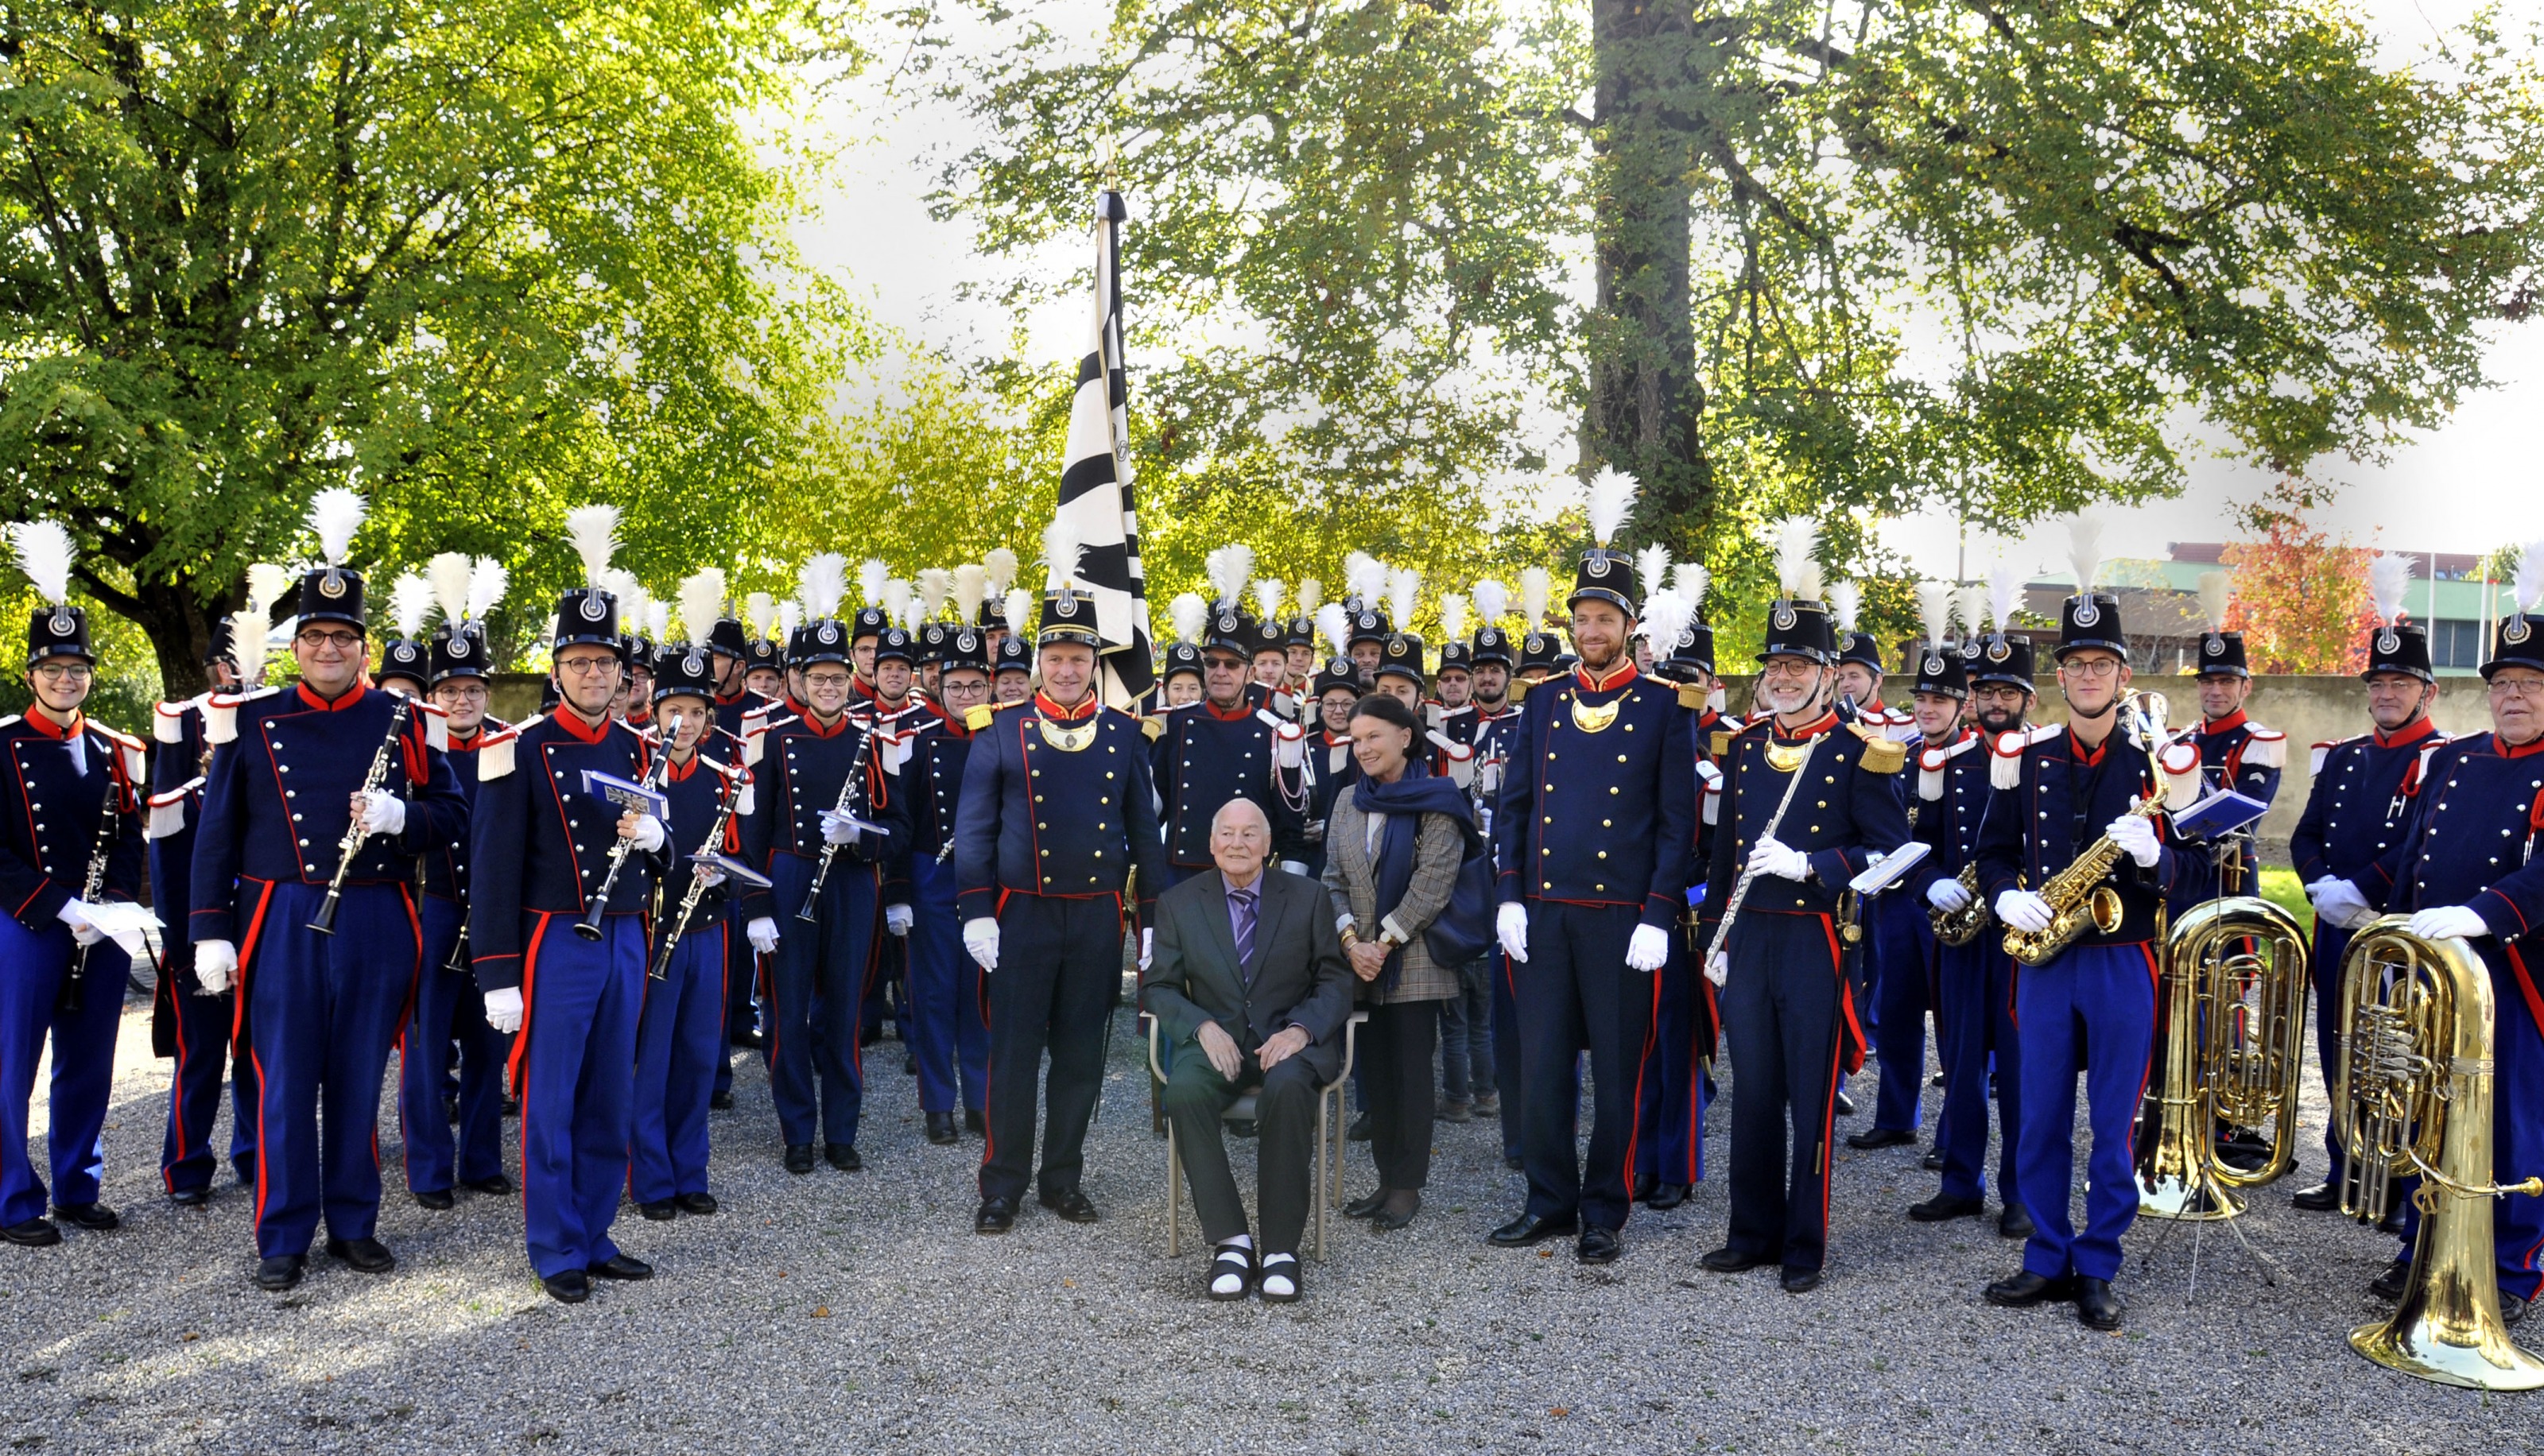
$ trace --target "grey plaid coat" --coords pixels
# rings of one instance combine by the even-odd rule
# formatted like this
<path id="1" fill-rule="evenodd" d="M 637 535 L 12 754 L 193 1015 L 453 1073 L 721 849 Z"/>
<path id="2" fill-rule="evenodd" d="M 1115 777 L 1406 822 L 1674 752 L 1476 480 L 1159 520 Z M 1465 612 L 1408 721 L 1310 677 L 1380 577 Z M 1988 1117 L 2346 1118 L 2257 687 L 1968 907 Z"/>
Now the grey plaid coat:
<path id="1" fill-rule="evenodd" d="M 1326 862 L 1323 878 L 1338 919 L 1348 919 L 1362 939 L 1375 942 L 1383 928 L 1392 928 L 1403 938 L 1402 966 L 1393 988 L 1381 997 L 1374 983 L 1354 979 L 1360 1002 L 1390 1004 L 1450 998 L 1460 992 L 1459 967 L 1435 964 L 1421 935 L 1448 906 L 1465 850 L 1459 823 L 1445 814 L 1425 814 L 1416 840 L 1416 863 L 1402 900 L 1391 906 L 1377 906 L 1376 871 L 1369 849 L 1369 817 L 1356 805 L 1357 782 L 1340 791 L 1329 812 L 1325 836 Z"/>

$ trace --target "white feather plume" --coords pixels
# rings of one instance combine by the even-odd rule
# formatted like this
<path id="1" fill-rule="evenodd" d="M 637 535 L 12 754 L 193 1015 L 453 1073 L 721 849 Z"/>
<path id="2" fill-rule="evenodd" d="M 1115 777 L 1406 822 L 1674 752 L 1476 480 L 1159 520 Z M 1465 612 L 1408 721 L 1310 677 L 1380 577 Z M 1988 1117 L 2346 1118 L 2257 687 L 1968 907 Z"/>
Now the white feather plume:
<path id="1" fill-rule="evenodd" d="M 1285 584 L 1277 578 L 1258 577 L 1252 584 L 1256 613 L 1260 620 L 1268 624 L 1276 624 L 1281 621 L 1281 613 L 1286 591 Z"/>
<path id="2" fill-rule="evenodd" d="M 860 562 L 858 569 L 858 579 L 861 601 L 865 606 L 882 606 L 884 585 L 890 575 L 888 566 L 880 558 L 867 558 Z"/>
<path id="3" fill-rule="evenodd" d="M 968 625 L 978 622 L 982 605 L 987 598 L 988 585 L 986 570 L 979 564 L 964 564 L 954 569 L 951 592 L 958 622 Z"/>
<path id="4" fill-rule="evenodd" d="M 1673 591 L 1656 591 L 1644 599 L 1636 633 L 1650 641 L 1654 656 L 1664 658 L 1676 648 L 1680 635 L 1693 619 L 1694 605 Z"/>
<path id="5" fill-rule="evenodd" d="M 1339 601 L 1320 604 L 1315 617 L 1317 631 L 1329 644 L 1329 656 L 1348 656 L 1349 622 L 1347 610 Z"/>
<path id="6" fill-rule="evenodd" d="M 1951 588 L 1941 580 L 1922 580 L 1917 583 L 1916 592 L 1921 624 L 1926 644 L 1937 647 L 1948 641 Z"/>
<path id="7" fill-rule="evenodd" d="M 668 603 L 657 599 L 649 599 L 644 613 L 643 634 L 659 647 L 670 640 L 671 609 Z"/>
<path id="8" fill-rule="evenodd" d="M 1169 618 L 1175 640 L 1189 644 L 1199 644 L 1205 631 L 1209 609 L 1208 605 L 1198 593 L 1184 592 L 1174 596 L 1169 607 Z"/>
<path id="9" fill-rule="evenodd" d="M 433 600 L 445 623 L 455 628 L 468 617 L 468 591 L 471 570 L 471 560 L 463 553 L 445 552 L 435 555 L 428 562 L 425 570 Z"/>
<path id="10" fill-rule="evenodd" d="M 2544 597 L 2544 538 L 2524 543 L 2513 576 L 2512 590 L 2521 613 L 2533 611 Z"/>
<path id="11" fill-rule="evenodd" d="M 504 563 L 494 557 L 477 557 L 471 563 L 466 616 L 470 622 L 484 623 L 494 608 L 502 602 L 509 588 L 509 572 Z"/>
<path id="12" fill-rule="evenodd" d="M 943 568 L 925 568 L 918 573 L 915 581 L 915 592 L 922 621 L 931 620 L 940 615 L 949 595 L 952 582 L 952 574 Z"/>
<path id="13" fill-rule="evenodd" d="M 1836 630 L 1842 634 L 1853 633 L 1856 629 L 1862 606 L 1862 586 L 1855 581 L 1841 581 L 1828 586 L 1828 600 Z"/>
<path id="14" fill-rule="evenodd" d="M 1508 588 L 1497 578 L 1487 577 L 1476 580 L 1472 588 L 1472 601 L 1480 625 L 1497 627 L 1508 612 L 1509 596 Z"/>
<path id="15" fill-rule="evenodd" d="M 1975 638 L 1983 633 L 1989 602 L 1989 591 L 1985 585 L 1973 583 L 1956 588 L 1952 597 L 1953 608 L 1963 638 Z"/>
<path id="16" fill-rule="evenodd" d="M 1991 569 L 1988 587 L 1990 615 L 1994 631 L 2002 635 L 2012 627 L 2015 613 L 2021 608 L 2023 595 L 2023 577 L 2010 565 L 2000 562 Z"/>
<path id="17" fill-rule="evenodd" d="M 629 573 L 616 573 L 617 585 L 612 588 L 619 610 L 619 622 L 622 633 L 640 632 L 653 604 L 650 592 Z"/>
<path id="18" fill-rule="evenodd" d="M 820 552 L 807 559 L 798 570 L 798 586 L 803 609 L 811 620 L 830 620 L 837 617 L 846 592 L 846 563 L 843 555 L 835 552 Z"/>
<path id="19" fill-rule="evenodd" d="M 2079 511 L 2067 517 L 2069 540 L 2069 561 L 2076 577 L 2078 595 L 2091 592 L 2102 560 L 2101 543 L 2104 525 L 2100 515 L 2087 511 Z"/>
<path id="20" fill-rule="evenodd" d="M 1007 590 L 1003 596 L 1002 617 L 1010 632 L 1030 642 L 1034 634 L 1034 619 L 1035 599 L 1030 591 L 1018 587 Z"/>
<path id="21" fill-rule="evenodd" d="M 746 638 L 753 639 L 762 638 L 775 617 L 775 604 L 773 595 L 765 591 L 755 591 L 748 594 L 743 621 L 746 629 Z"/>
<path id="22" fill-rule="evenodd" d="M 431 583 L 420 574 L 411 571 L 402 574 L 393 581 L 390 596 L 390 612 L 397 638 L 411 642 L 419 637 L 433 601 Z"/>
<path id="23" fill-rule="evenodd" d="M 2379 623 L 2391 626 L 2399 620 L 2416 571 L 2417 559 L 2408 554 L 2388 552 L 2380 554 L 2371 561 L 2369 571 L 2372 605 Z"/>
<path id="24" fill-rule="evenodd" d="M 344 566 L 352 540 L 365 517 L 366 507 L 361 498 L 350 489 L 338 487 L 321 491 L 312 498 L 308 522 L 319 541 L 323 561 L 330 567 Z"/>
<path id="25" fill-rule="evenodd" d="M 806 619 L 806 610 L 798 599 L 788 598 L 778 602 L 779 642 L 791 643 L 797 630 L 801 627 Z"/>
<path id="26" fill-rule="evenodd" d="M 1688 562 L 1679 564 L 1674 568 L 1672 590 L 1687 601 L 1692 612 L 1701 608 L 1711 583 L 1710 572 L 1700 563 Z"/>
<path id="27" fill-rule="evenodd" d="M 242 610 L 229 616 L 230 640 L 229 659 L 237 677 L 239 691 L 251 691 L 260 685 L 267 649 L 267 639 L 272 627 L 270 617 L 263 611 Z"/>
<path id="28" fill-rule="evenodd" d="M 1647 595 L 1667 589 L 1670 565 L 1670 556 L 1666 546 L 1654 544 L 1640 548 L 1635 554 L 1636 581 Z"/>
<path id="29" fill-rule="evenodd" d="M 29 576 L 42 600 L 49 605 L 67 604 L 74 550 L 65 527 L 51 520 L 11 524 L 9 533 L 21 571 Z"/>
<path id="30" fill-rule="evenodd" d="M 1365 606 L 1375 606 L 1385 594 L 1388 572 L 1383 564 L 1365 553 L 1353 552 L 1346 555 L 1345 577 L 1347 594 Z"/>
<path id="31" fill-rule="evenodd" d="M 1788 599 L 1816 599 L 1816 578 L 1818 571 L 1815 557 L 1818 535 L 1817 523 L 1806 517 L 1787 517 L 1776 526 L 1776 561 L 1780 585 Z"/>
<path id="32" fill-rule="evenodd" d="M 1448 593 L 1441 596 L 1439 608 L 1443 643 L 1462 642 L 1467 638 L 1469 627 L 1469 602 L 1466 596 L 1456 593 Z"/>
<path id="33" fill-rule="evenodd" d="M 602 586 L 616 548 L 616 533 L 621 513 L 617 506 L 604 503 L 578 507 L 568 513 L 564 527 L 570 543 L 583 565 L 588 586 Z"/>
<path id="34" fill-rule="evenodd" d="M 914 594 L 912 585 L 906 578 L 892 577 L 885 582 L 883 605 L 889 621 L 898 624 L 907 625 Z"/>
<path id="35" fill-rule="evenodd" d="M 1299 581 L 1296 593 L 1296 603 L 1298 615 L 1311 618 L 1314 616 L 1323 602 L 1323 584 L 1319 578 L 1309 576 Z"/>
<path id="36" fill-rule="evenodd" d="M 1254 553 L 1251 547 L 1241 544 L 1231 544 L 1209 553 L 1206 559 L 1206 572 L 1214 592 L 1214 604 L 1221 607 L 1242 606 L 1244 590 L 1251 577 L 1254 564 Z"/>
<path id="37" fill-rule="evenodd" d="M 294 582 L 289 572 L 279 565 L 260 562 L 251 565 L 247 571 L 248 595 L 246 611 L 259 622 L 254 639 L 260 651 L 266 634 L 271 629 L 273 608 L 291 592 Z"/>
<path id="38" fill-rule="evenodd" d="M 1422 573 L 1416 568 L 1390 568 L 1387 586 L 1391 620 L 1396 632 L 1411 632 Z"/>
<path id="39" fill-rule="evenodd" d="M 991 549 L 985 556 L 983 566 L 987 589 L 993 595 L 1003 596 L 1013 584 L 1020 569 L 1016 552 L 1004 547 Z"/>
<path id="40" fill-rule="evenodd" d="M 2224 571 L 2201 573 L 2197 579 L 2197 593 L 2202 613 L 2212 632 L 2224 632 L 2231 601 L 2231 575 Z"/>
<path id="41" fill-rule="evenodd" d="M 1587 511 L 1593 536 L 1599 546 L 1608 547 L 1627 521 L 1639 491 L 1639 483 L 1633 476 L 1617 470 L 1613 465 L 1603 465 L 1590 481 L 1587 490 Z"/>
<path id="42" fill-rule="evenodd" d="M 1042 540 L 1046 570 L 1046 589 L 1055 589 L 1069 582 L 1075 576 L 1082 557 L 1082 547 L 1075 537 L 1072 524 L 1065 514 L 1057 514 L 1044 530 Z"/>
<path id="43" fill-rule="evenodd" d="M 1521 572 L 1522 614 L 1524 619 L 1524 633 L 1544 631 L 1550 594 L 1550 575 L 1543 566 L 1530 566 Z"/>

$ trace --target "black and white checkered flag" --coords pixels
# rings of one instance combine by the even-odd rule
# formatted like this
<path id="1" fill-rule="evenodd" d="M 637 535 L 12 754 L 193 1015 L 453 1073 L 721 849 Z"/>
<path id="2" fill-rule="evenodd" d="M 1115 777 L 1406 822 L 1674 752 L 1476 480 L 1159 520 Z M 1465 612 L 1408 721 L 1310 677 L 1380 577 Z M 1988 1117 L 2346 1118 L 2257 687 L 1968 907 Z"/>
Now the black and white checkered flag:
<path id="1" fill-rule="evenodd" d="M 1127 436 L 1127 397 L 1123 363 L 1118 230 L 1128 211 L 1118 192 L 1100 192 L 1095 215 L 1097 252 L 1088 347 L 1079 364 L 1057 510 L 1071 538 L 1081 549 L 1075 579 L 1093 594 L 1102 644 L 1103 697 L 1108 706 L 1129 710 L 1153 688 L 1153 668 Z"/>

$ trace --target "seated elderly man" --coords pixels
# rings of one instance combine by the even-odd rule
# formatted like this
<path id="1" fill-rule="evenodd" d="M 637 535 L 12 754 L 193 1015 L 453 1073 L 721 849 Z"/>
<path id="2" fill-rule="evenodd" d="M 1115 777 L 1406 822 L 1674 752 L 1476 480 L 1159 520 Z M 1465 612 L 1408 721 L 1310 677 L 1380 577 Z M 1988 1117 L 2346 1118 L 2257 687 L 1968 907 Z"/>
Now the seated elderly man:
<path id="1" fill-rule="evenodd" d="M 1216 1249 L 1207 1287 L 1213 1300 L 1240 1300 L 1254 1286 L 1268 1302 L 1294 1302 L 1302 1290 L 1297 1251 L 1310 1206 L 1310 1163 L 1316 1091 L 1339 1071 L 1339 1034 L 1351 1011 L 1351 976 L 1324 891 L 1308 878 L 1266 868 L 1272 848 L 1271 826 L 1258 805 L 1239 798 L 1222 807 L 1212 822 L 1211 846 L 1218 873 L 1194 876 L 1158 898 L 1153 958 L 1143 977 L 1144 1004 L 1176 1047 L 1164 1098 L 1205 1233 Z M 1222 1135 L 1222 1114 L 1248 1090 L 1258 1091 L 1260 1252 L 1248 1228 Z"/>

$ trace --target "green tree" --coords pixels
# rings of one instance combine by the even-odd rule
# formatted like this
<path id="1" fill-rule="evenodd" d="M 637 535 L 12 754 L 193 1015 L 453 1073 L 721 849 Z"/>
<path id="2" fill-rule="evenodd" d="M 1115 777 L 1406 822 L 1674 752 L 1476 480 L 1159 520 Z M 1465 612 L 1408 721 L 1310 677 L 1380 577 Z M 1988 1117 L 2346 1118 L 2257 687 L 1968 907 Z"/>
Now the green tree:
<path id="1" fill-rule="evenodd" d="M 720 0 L 488 0 L 455 9 L 419 0 L 343 0 L 315 7 L 207 0 L 23 0 L 0 8 L 0 110 L 10 136 L 0 189 L 0 511 L 64 518 L 84 547 L 83 590 L 147 631 L 169 689 L 197 686 L 209 623 L 239 603 L 247 562 L 306 554 L 300 518 L 317 489 L 351 483 L 372 502 L 357 565 L 410 565 L 442 548 L 501 554 L 516 566 L 515 610 L 568 575 L 557 525 L 568 505 L 598 498 L 631 504 L 627 566 L 657 574 L 741 551 L 757 537 L 760 494 L 810 468 L 827 382 L 843 358 L 874 346 L 836 296 L 798 268 L 782 240 L 799 158 L 759 155 L 749 122 L 787 115 L 792 9 Z"/>

